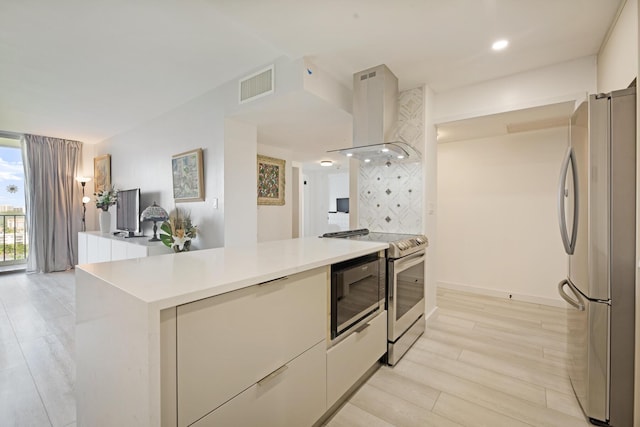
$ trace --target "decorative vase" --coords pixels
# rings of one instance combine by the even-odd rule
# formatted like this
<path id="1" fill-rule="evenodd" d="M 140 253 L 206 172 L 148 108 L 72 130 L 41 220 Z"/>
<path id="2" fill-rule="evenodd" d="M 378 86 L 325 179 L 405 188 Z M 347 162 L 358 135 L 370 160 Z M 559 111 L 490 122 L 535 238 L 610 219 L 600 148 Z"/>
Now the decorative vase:
<path id="1" fill-rule="evenodd" d="M 109 211 L 100 210 L 99 217 L 99 221 L 100 229 L 101 233 L 109 233 L 110 231 L 111 219 L 111 215 Z"/>
<path id="2" fill-rule="evenodd" d="M 173 246 L 173 249 L 175 253 L 185 252 L 190 251 L 190 245 L 191 241 L 190 240 L 185 242 L 182 249 L 180 249 L 178 245 Z"/>

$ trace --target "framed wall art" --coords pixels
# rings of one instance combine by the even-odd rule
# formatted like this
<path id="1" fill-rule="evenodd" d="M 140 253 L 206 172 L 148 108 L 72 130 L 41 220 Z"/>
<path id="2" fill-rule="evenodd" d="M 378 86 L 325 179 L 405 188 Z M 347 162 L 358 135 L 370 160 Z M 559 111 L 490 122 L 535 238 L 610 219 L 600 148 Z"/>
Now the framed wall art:
<path id="1" fill-rule="evenodd" d="M 111 189 L 111 157 L 109 154 L 105 154 L 105 155 L 94 158 L 94 190 L 97 194 L 102 191 Z"/>
<path id="2" fill-rule="evenodd" d="M 205 199 L 204 194 L 203 165 L 203 149 L 196 149 L 191 151 L 186 152 L 175 155 L 172 158 L 173 195 L 176 202 L 187 202 L 202 201 Z"/>
<path id="3" fill-rule="evenodd" d="M 257 188 L 257 197 L 258 205 L 285 205 L 285 200 L 284 196 L 285 188 L 285 160 L 258 155 L 257 158 L 257 173 L 258 177 Z"/>

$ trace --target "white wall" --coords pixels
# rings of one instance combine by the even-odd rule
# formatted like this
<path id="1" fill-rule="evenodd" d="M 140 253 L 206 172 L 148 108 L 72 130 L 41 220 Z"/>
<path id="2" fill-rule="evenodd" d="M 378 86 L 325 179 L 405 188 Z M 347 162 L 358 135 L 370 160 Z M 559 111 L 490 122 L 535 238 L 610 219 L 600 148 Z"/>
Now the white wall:
<path id="1" fill-rule="evenodd" d="M 304 236 L 318 236 L 329 231 L 328 219 L 329 203 L 329 180 L 327 172 L 319 171 L 303 171 L 303 175 L 304 219 Z"/>
<path id="2" fill-rule="evenodd" d="M 141 187 L 143 208 L 155 201 L 169 211 L 174 207 L 171 173 L 171 156 L 194 148 L 204 148 L 205 201 L 181 204 L 191 210 L 193 220 L 199 229 L 199 236 L 194 242 L 194 248 L 207 248 L 255 242 L 258 237 L 258 225 L 256 201 L 256 160 L 257 146 L 255 126 L 244 116 L 246 112 L 260 111 L 275 99 L 303 89 L 304 59 L 279 58 L 275 62 L 275 93 L 242 105 L 238 104 L 238 81 L 235 79 L 129 131 L 102 142 L 96 146 L 92 153 L 84 156 L 84 169 L 92 162 L 92 157 L 104 154 L 112 154 L 112 182 L 120 189 Z M 88 222 L 95 230 L 97 212 L 93 202 L 87 212 L 90 218 Z M 144 224 L 148 234 L 152 225 Z M 214 202 L 217 198 L 218 208 L 214 208 Z M 291 220 L 289 215 L 289 235 L 291 228 Z M 246 76 L 255 70 L 248 70 Z"/>
<path id="3" fill-rule="evenodd" d="M 257 241 L 260 242 L 266 241 L 288 239 L 292 238 L 292 215 L 293 211 L 292 204 L 293 189 L 292 180 L 292 151 L 259 143 L 258 148 L 258 154 L 285 160 L 285 203 L 283 206 L 261 205 L 257 207 Z M 256 181 L 254 181 L 252 190 L 255 195 L 256 192 Z M 254 163 L 254 172 L 257 166 Z"/>
<path id="4" fill-rule="evenodd" d="M 191 211 L 193 222 L 199 227 L 199 234 L 193 244 L 193 248 L 206 248 L 223 246 L 225 237 L 224 220 L 224 175 L 225 171 L 224 150 L 224 104 L 225 96 L 233 96 L 233 89 L 227 85 L 204 95 L 130 131 L 101 143 L 97 146 L 95 155 L 111 154 L 111 169 L 112 183 L 120 189 L 140 187 L 143 208 L 151 204 L 154 200 L 168 211 L 175 207 L 172 191 L 171 159 L 173 155 L 201 147 L 204 151 L 204 161 L 205 201 L 179 204 Z M 219 209 L 214 209 L 212 205 L 213 198 L 219 198 Z M 150 230 L 151 225 L 145 224 L 146 228 Z"/>
<path id="5" fill-rule="evenodd" d="M 225 122 L 224 151 L 224 192 L 222 196 L 224 203 L 223 209 L 226 214 L 224 220 L 224 246 L 236 246 L 246 244 L 255 243 L 258 235 L 258 224 L 256 220 L 257 210 L 257 156 L 257 128 L 253 125 L 226 118 Z"/>
<path id="6" fill-rule="evenodd" d="M 336 203 L 337 198 L 349 198 L 349 172 L 348 172 L 332 173 L 328 173 L 328 183 L 329 187 L 328 192 L 328 200 L 329 206 L 328 211 L 332 211 L 332 212 L 337 210 Z"/>
<path id="7" fill-rule="evenodd" d="M 304 66 L 303 77 L 303 86 L 306 91 L 313 94 L 338 108 L 350 113 L 352 112 L 352 91 L 341 84 L 327 72 L 318 67 L 308 58 L 303 58 Z"/>
<path id="8" fill-rule="evenodd" d="M 304 221 L 304 209 L 303 204 L 304 200 L 303 187 L 303 180 L 301 166 L 298 162 L 292 162 L 292 224 L 292 238 L 298 238 L 304 235 L 303 227 Z"/>
<path id="9" fill-rule="evenodd" d="M 597 63 L 597 80 L 598 92 L 606 92 L 626 88 L 636 78 L 638 71 L 638 0 L 627 0 L 606 42 L 599 53 Z"/>
<path id="10" fill-rule="evenodd" d="M 555 285 L 567 275 L 567 259 L 564 254 L 558 231 L 556 207 L 556 192 L 559 169 L 567 144 L 568 128 L 561 128 L 497 137 L 438 144 L 438 269 L 437 273 L 438 281 L 450 286 L 507 296 L 530 301 L 552 303 L 559 300 Z"/>
<path id="11" fill-rule="evenodd" d="M 434 122 L 437 124 L 450 121 L 545 105 L 577 99 L 584 96 L 587 92 L 592 93 L 596 92 L 596 56 L 591 56 L 505 77 L 436 94 L 435 103 Z"/>
<path id="12" fill-rule="evenodd" d="M 437 306 L 437 270 L 438 260 L 437 255 L 439 250 L 438 239 L 438 229 L 437 202 L 438 198 L 437 177 L 438 159 L 436 129 L 434 122 L 435 100 L 435 93 L 428 87 L 423 87 L 424 101 L 424 148 L 421 150 L 423 154 L 423 174 L 424 178 L 422 215 L 423 233 L 429 238 L 429 246 L 426 251 L 427 258 L 426 262 L 425 285 L 425 312 L 428 316 Z"/>

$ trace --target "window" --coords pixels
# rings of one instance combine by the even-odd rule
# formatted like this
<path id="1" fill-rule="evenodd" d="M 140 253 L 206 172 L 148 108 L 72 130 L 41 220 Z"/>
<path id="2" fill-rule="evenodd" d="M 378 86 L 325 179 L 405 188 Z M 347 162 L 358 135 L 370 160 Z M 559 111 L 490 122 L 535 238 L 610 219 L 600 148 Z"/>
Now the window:
<path id="1" fill-rule="evenodd" d="M 5 265 L 25 263 L 28 250 L 27 243 L 27 235 L 25 215 L 24 172 L 20 145 L 17 139 L 0 137 L 0 266 Z"/>

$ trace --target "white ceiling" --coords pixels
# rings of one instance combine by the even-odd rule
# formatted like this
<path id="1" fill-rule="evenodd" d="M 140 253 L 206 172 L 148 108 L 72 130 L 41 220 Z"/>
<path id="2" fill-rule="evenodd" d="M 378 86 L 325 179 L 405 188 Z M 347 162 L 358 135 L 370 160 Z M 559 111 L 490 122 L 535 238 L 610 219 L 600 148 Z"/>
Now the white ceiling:
<path id="1" fill-rule="evenodd" d="M 442 143 L 504 135 L 514 133 L 531 131 L 569 125 L 570 118 L 575 108 L 575 101 L 566 102 L 490 115 L 457 121 L 442 123 L 437 126 L 437 137 L 438 143 Z"/>
<path id="2" fill-rule="evenodd" d="M 350 88 L 353 73 L 385 62 L 396 75 L 402 90 L 428 83 L 436 92 L 597 53 L 623 0 L 395 0 L 333 0 L 322 2 L 303 0 L 134 0 L 36 0 L 0 2 L 0 131 L 37 133 L 95 143 L 123 132 L 283 54 L 293 57 L 309 56 L 312 61 Z M 339 145 L 350 136 L 350 118 L 342 112 L 318 114 L 320 106 L 305 99 L 275 107 L 260 120 L 262 137 L 290 135 L 292 140 L 285 142 L 307 157 L 315 150 L 317 157 L 326 150 L 323 140 Z M 507 37 L 512 44 L 505 52 L 490 52 L 490 43 L 499 37 Z M 314 138 L 300 138 L 302 126 Z M 290 132 L 273 127 L 290 126 Z"/>
<path id="3" fill-rule="evenodd" d="M 569 60 L 597 53 L 621 3 L 617 0 L 360 0 L 313 1 L 309 0 L 210 0 L 222 11 L 235 21 L 251 29 L 253 33 L 294 57 L 309 56 L 315 64 L 331 73 L 350 87 L 353 73 L 385 63 L 398 77 L 401 91 L 427 83 L 436 92 Z M 510 39 L 510 49 L 497 54 L 491 50 L 491 43 L 500 37 Z"/>

